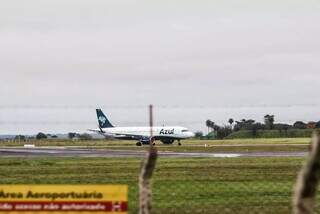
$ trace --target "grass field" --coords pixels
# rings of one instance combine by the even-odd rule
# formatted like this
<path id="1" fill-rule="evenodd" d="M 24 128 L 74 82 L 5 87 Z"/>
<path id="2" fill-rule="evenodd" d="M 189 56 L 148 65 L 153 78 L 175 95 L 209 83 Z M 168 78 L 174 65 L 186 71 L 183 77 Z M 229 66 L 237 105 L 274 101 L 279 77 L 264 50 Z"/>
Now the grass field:
<path id="1" fill-rule="evenodd" d="M 160 158 L 154 175 L 153 184 L 154 213 L 290 213 L 291 205 L 291 197 L 293 185 L 304 158 L 296 158 L 277 158 L 189 158 Z M 137 213 L 137 186 L 138 176 L 141 159 L 137 158 L 30 158 L 26 159 L 18 158 L 2 158 L 0 162 L 0 181 L 4 184 L 108 184 L 129 184 L 129 205 L 130 213 Z"/>
<path id="2" fill-rule="evenodd" d="M 214 146 L 215 145 L 250 145 L 273 144 L 290 144 L 294 145 L 299 144 L 310 144 L 310 138 L 258 138 L 256 139 L 241 139 L 219 140 L 200 140 L 196 139 L 186 140 L 181 141 L 183 145 L 196 145 L 200 146 L 205 144 Z M 49 140 L 35 140 L 26 142 L 20 141 L 22 142 L 16 141 L 0 141 L 0 146 L 20 146 L 26 143 L 30 143 L 34 144 L 38 146 L 130 146 L 135 145 L 136 141 L 118 140 L 95 140 L 83 141 L 61 140 L 55 140 L 51 139 Z M 159 141 L 157 141 L 158 146 L 163 144 Z"/>
<path id="3" fill-rule="evenodd" d="M 246 139 L 224 140 L 190 140 L 182 141 L 182 146 L 178 146 L 177 144 L 169 145 L 164 145 L 160 142 L 157 142 L 157 146 L 160 151 L 189 152 L 264 152 L 272 152 L 277 151 L 281 152 L 292 151 L 308 151 L 309 148 L 310 138 L 278 138 L 276 139 Z M 148 146 L 139 147 L 135 146 L 135 141 L 100 140 L 84 141 L 60 141 L 46 140 L 44 141 L 20 142 L 0 142 L 0 146 L 22 146 L 27 143 L 35 144 L 37 146 L 60 146 L 81 147 L 85 147 L 98 149 L 137 150 L 145 150 Z"/>

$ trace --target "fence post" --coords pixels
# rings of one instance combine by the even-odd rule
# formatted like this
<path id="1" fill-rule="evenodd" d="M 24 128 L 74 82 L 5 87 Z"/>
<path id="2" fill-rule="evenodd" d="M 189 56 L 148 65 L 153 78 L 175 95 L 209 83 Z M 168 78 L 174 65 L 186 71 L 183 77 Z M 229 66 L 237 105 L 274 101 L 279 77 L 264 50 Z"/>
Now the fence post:
<path id="1" fill-rule="evenodd" d="M 319 180 L 320 166 L 320 136 L 318 132 L 313 134 L 310 154 L 307 162 L 299 174 L 295 190 L 293 205 L 293 214 L 310 214 L 314 212 L 316 201 L 316 196 L 317 188 Z"/>
<path id="2" fill-rule="evenodd" d="M 153 134 L 153 106 L 151 105 L 149 106 L 150 130 L 150 146 L 145 160 L 142 165 L 139 180 L 139 214 L 150 214 L 151 212 L 151 207 L 152 193 L 150 181 L 152 177 L 153 172 L 155 168 L 158 155 L 157 149 L 153 145 L 154 141 Z"/>
<path id="3" fill-rule="evenodd" d="M 139 208 L 139 213 L 142 214 L 148 214 L 152 211 L 151 210 L 152 190 L 151 189 L 150 180 L 151 178 L 156 165 L 157 155 L 157 150 L 156 148 L 152 146 L 149 151 L 147 155 L 147 157 L 142 166 L 141 173 L 139 179 Z"/>

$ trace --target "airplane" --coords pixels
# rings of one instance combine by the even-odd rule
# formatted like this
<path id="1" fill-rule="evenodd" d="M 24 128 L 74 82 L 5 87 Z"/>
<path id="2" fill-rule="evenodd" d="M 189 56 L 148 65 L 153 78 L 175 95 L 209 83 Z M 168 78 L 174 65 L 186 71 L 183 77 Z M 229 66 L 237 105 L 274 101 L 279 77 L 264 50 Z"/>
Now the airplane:
<path id="1" fill-rule="evenodd" d="M 170 126 L 156 127 L 152 127 L 153 134 L 152 139 L 150 135 L 151 127 L 114 127 L 102 111 L 101 109 L 96 109 L 96 112 L 98 121 L 98 125 L 99 129 L 90 129 L 90 131 L 100 134 L 107 138 L 111 138 L 125 140 L 135 140 L 139 141 L 135 144 L 138 146 L 142 146 L 144 144 L 150 144 L 150 142 L 154 142 L 156 140 L 160 140 L 164 144 L 172 144 L 176 141 L 178 141 L 178 145 L 181 145 L 180 140 L 191 138 L 195 136 L 195 134 L 186 128 L 178 126 Z"/>

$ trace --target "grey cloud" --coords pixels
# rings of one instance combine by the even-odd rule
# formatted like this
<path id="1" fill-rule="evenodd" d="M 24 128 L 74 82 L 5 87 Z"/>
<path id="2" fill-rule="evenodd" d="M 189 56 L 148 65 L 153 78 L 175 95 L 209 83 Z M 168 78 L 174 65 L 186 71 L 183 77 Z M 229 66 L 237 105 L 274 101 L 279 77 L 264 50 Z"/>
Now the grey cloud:
<path id="1" fill-rule="evenodd" d="M 317 25 L 320 20 L 320 3 L 316 1 L 234 1 L 230 2 L 218 1 L 88 1 L 82 0 L 52 1 L 31 0 L 27 2 L 6 1 L 0 9 L 0 58 L 1 74 L 0 95 L 3 103 L 12 104 L 83 105 L 145 105 L 151 102 L 160 105 L 225 106 L 264 105 L 273 106 L 282 105 L 311 104 L 320 105 L 320 101 L 313 98 L 318 96 L 316 84 L 320 77 L 320 41 L 320 30 Z M 282 117 L 286 120 L 291 117 L 284 112 Z M 206 112 L 202 117 L 215 117 Z M 240 114 L 251 114 L 249 109 Z"/>

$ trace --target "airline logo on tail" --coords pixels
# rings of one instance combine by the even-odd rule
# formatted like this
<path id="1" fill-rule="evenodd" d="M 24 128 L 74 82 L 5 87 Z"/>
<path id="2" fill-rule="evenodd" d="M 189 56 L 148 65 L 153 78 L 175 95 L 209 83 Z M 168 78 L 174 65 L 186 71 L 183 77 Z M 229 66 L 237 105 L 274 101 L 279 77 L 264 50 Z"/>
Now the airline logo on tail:
<path id="1" fill-rule="evenodd" d="M 108 119 L 104 114 L 101 109 L 96 109 L 97 118 L 99 123 L 99 127 L 102 128 L 112 128 L 113 126 Z"/>
<path id="2" fill-rule="evenodd" d="M 106 118 L 102 116 L 101 115 L 98 119 L 102 127 L 103 125 L 104 127 L 104 125 L 106 122 Z"/>

